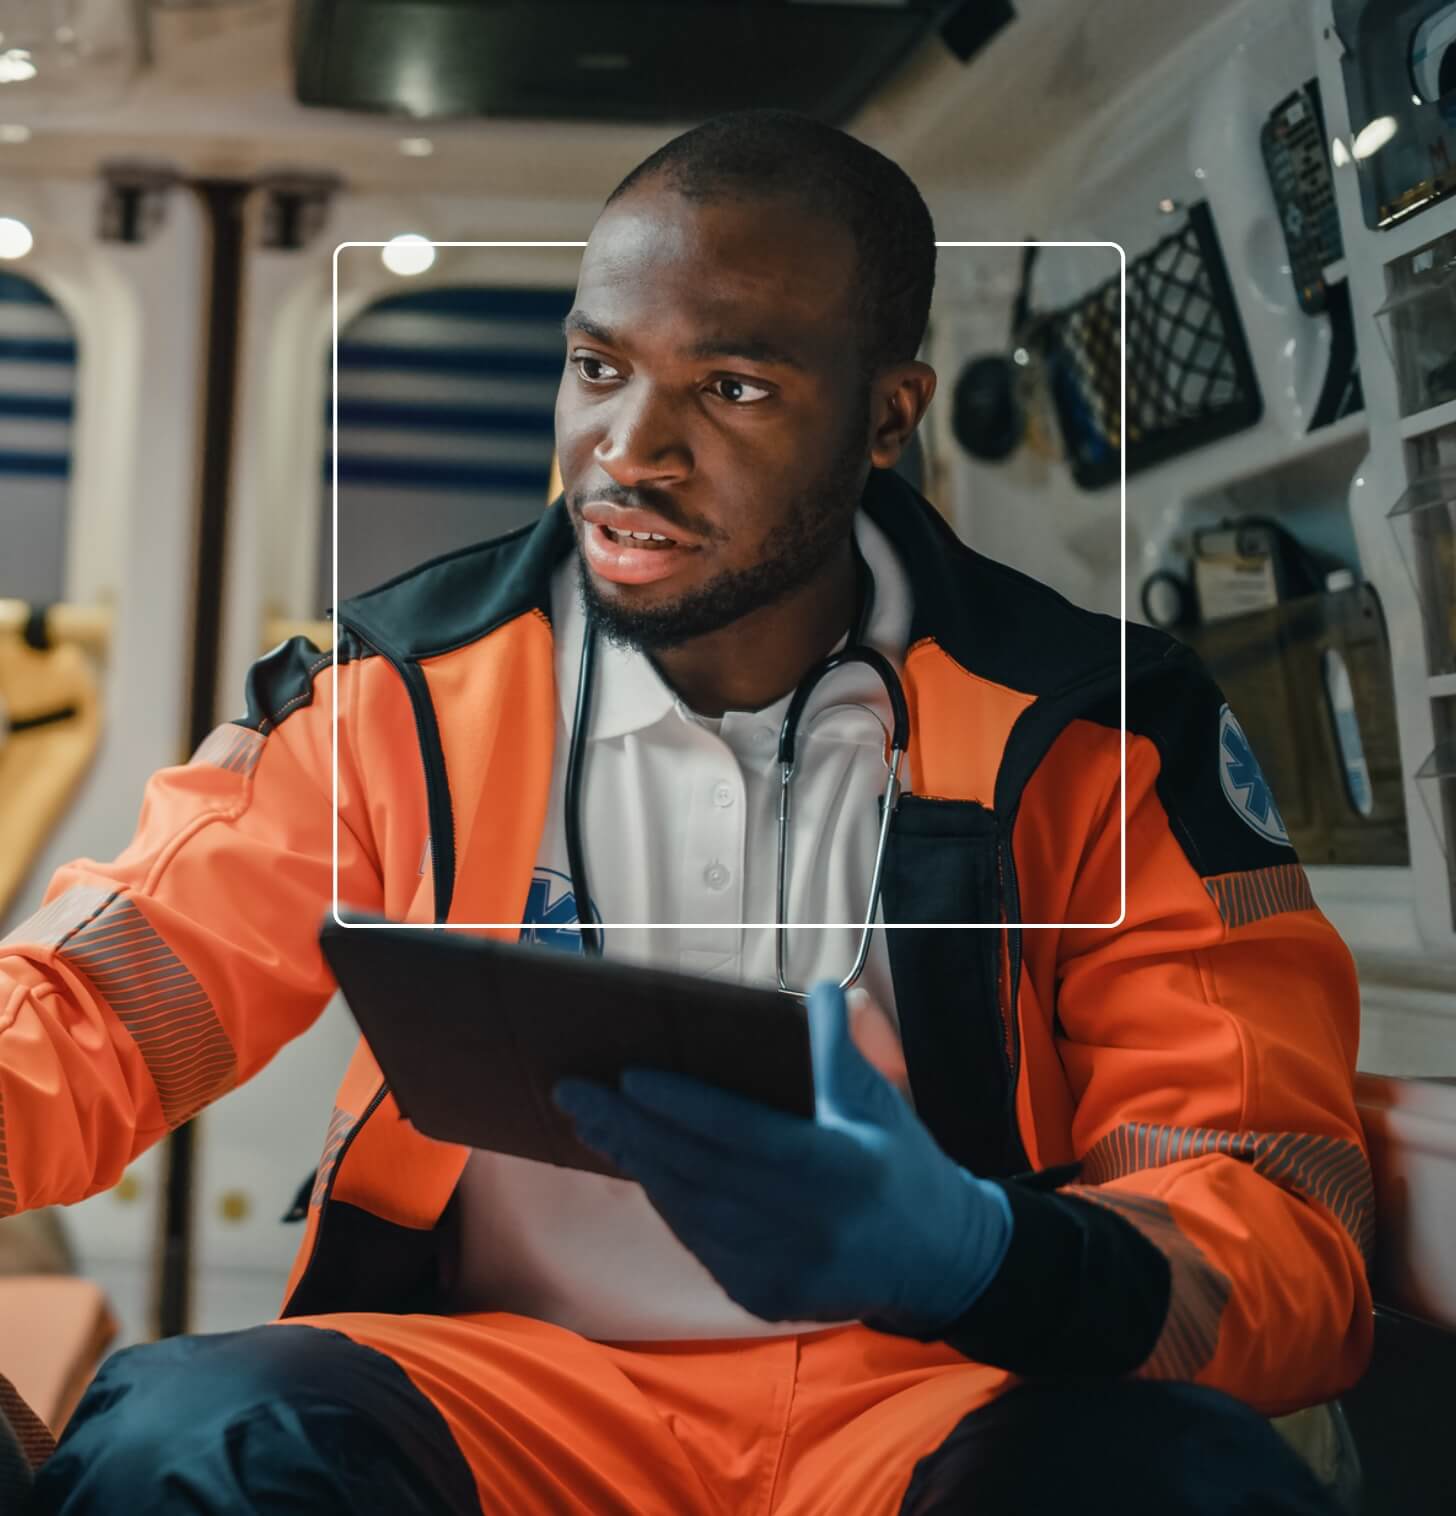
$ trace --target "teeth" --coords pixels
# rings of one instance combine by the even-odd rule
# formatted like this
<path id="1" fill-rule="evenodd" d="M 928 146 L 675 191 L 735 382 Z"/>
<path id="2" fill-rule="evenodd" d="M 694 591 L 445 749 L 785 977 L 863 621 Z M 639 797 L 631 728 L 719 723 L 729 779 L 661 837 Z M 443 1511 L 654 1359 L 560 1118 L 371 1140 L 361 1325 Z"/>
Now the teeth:
<path id="1" fill-rule="evenodd" d="M 635 531 L 622 531 L 606 528 L 610 536 L 617 540 L 632 540 L 664 543 L 672 541 L 662 533 Z"/>

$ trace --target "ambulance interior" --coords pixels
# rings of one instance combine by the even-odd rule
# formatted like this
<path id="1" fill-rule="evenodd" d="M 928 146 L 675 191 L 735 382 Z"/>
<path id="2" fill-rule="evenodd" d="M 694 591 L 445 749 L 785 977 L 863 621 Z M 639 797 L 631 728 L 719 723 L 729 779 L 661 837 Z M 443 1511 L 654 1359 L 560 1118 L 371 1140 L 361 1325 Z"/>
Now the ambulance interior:
<path id="1" fill-rule="evenodd" d="M 698 0 L 524 0 L 495 6 L 413 0 L 0 0 L 0 932 L 34 912 L 57 865 L 123 849 L 148 775 L 185 759 L 237 707 L 250 662 L 298 630 L 328 649 L 330 605 L 425 558 L 532 521 L 553 494 L 552 407 L 579 250 L 610 187 L 669 136 L 720 110 L 780 104 L 842 124 L 902 164 L 926 195 L 942 246 L 926 353 L 941 383 L 907 471 L 965 541 L 1092 608 L 1167 627 L 1201 652 L 1257 749 L 1318 904 L 1352 947 L 1363 984 L 1359 1097 L 1378 1182 L 1377 1351 L 1368 1378 L 1305 1438 L 1317 1467 L 1343 1462 L 1347 1510 L 1385 1513 L 1445 1510 L 1456 1302 L 1456 58 L 1456 5 L 1444 0 Z M 250 1326 L 276 1313 L 337 1080 L 357 1032 L 338 1000 L 280 1059 L 138 1160 L 114 1188 L 64 1210 L 0 1219 L 0 1369 L 57 1433 L 104 1353 L 164 1334 Z"/>

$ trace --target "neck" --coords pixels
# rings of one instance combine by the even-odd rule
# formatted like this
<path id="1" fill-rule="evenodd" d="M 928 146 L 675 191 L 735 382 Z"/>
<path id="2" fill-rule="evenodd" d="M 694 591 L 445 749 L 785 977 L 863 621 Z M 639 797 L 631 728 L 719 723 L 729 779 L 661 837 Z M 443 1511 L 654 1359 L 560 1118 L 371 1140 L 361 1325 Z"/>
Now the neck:
<path id="1" fill-rule="evenodd" d="M 857 577 L 852 542 L 847 538 L 815 577 L 787 598 L 743 617 L 718 631 L 653 655 L 653 661 L 665 680 L 691 709 L 702 715 L 716 717 L 729 710 L 753 711 L 768 706 L 795 688 L 806 672 L 827 655 L 849 627 L 857 600 Z"/>

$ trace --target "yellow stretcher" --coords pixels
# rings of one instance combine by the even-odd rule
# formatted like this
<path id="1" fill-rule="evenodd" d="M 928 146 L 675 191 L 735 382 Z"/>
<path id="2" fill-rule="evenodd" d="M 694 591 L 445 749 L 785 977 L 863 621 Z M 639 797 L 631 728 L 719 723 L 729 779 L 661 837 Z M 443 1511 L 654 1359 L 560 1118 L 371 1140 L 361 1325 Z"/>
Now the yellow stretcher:
<path id="1" fill-rule="evenodd" d="M 4 917 L 43 846 L 71 801 L 97 750 L 101 728 L 101 700 L 97 673 L 88 649 L 101 650 L 108 640 L 110 619 L 107 611 L 54 606 L 45 616 L 46 647 L 34 647 L 25 637 L 31 609 L 19 601 L 0 601 L 0 918 Z"/>

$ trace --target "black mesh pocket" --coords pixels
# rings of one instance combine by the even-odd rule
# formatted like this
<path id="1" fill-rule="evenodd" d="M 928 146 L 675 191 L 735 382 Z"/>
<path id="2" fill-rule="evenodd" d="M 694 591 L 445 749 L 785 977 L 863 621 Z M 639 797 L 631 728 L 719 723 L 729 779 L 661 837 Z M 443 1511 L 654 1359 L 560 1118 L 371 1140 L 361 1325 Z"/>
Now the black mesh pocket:
<path id="1" fill-rule="evenodd" d="M 1127 375 L 1126 459 L 1128 475 L 1255 424 L 1262 413 L 1262 400 L 1208 207 L 1203 201 L 1190 208 L 1185 225 L 1127 264 Z M 1047 318 L 1047 355 L 1053 395 L 1073 477 L 1084 489 L 1103 486 L 1119 478 L 1119 449 L 1124 443 L 1120 389 L 1120 279 L 1113 277 L 1075 304 Z"/>

